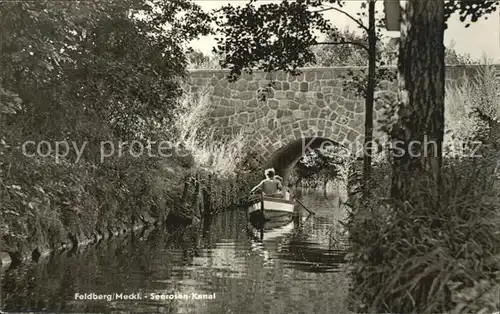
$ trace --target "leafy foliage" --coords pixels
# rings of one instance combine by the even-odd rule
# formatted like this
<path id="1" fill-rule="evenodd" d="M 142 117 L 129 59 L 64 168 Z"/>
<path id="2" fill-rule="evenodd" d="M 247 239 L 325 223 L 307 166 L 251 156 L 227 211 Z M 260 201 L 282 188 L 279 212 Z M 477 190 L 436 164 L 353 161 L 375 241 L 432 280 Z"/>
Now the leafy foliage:
<path id="1" fill-rule="evenodd" d="M 136 0 L 116 1 L 68 1 L 0 2 L 1 37 L 0 74 L 0 217 L 2 221 L 2 248 L 20 252 L 28 239 L 56 246 L 66 239 L 68 232 L 89 237 L 94 230 L 106 231 L 144 218 L 142 213 L 161 219 L 178 194 L 174 187 L 178 186 L 179 160 L 170 160 L 170 166 L 145 154 L 141 157 L 113 156 L 100 164 L 100 141 L 158 140 L 174 134 L 172 109 L 177 106 L 182 91 L 179 80 L 185 73 L 187 62 L 187 44 L 196 37 L 210 32 L 210 17 L 191 1 Z M 36 141 L 74 141 L 80 146 L 87 141 L 83 156 L 77 164 L 74 150 L 65 158 L 55 159 L 54 154 L 44 157 L 26 157 L 20 147 L 27 140 Z"/>
<path id="2" fill-rule="evenodd" d="M 188 55 L 189 59 L 189 65 L 188 67 L 192 69 L 221 69 L 220 62 L 220 58 L 218 55 L 214 54 L 209 54 L 207 55 L 200 51 L 193 51 Z"/>
<path id="3" fill-rule="evenodd" d="M 322 44 L 311 48 L 315 56 L 315 64 L 323 67 L 344 66 L 366 66 L 368 57 L 366 49 L 357 45 L 343 44 Z M 325 42 L 332 43 L 338 41 L 338 38 L 342 38 L 346 41 L 351 42 L 357 42 L 362 44 L 367 47 L 368 38 L 365 33 L 361 35 L 347 28 L 343 30 L 335 30 L 331 33 L 327 34 Z"/>
<path id="4" fill-rule="evenodd" d="M 267 3 L 257 6 L 255 1 L 251 1 L 243 7 L 225 6 L 218 10 L 217 31 L 223 36 L 218 39 L 218 45 L 214 52 L 226 54 L 221 66 L 230 68 L 230 77 L 233 81 L 242 73 L 243 69 L 250 71 L 255 67 L 268 72 L 282 70 L 292 73 L 297 73 L 296 69 L 315 61 L 315 56 L 310 47 L 317 43 L 317 37 L 313 32 L 318 31 L 325 33 L 333 29 L 329 22 L 319 10 L 315 11 L 310 8 L 319 8 L 327 4 L 340 4 L 342 1 L 332 0 L 325 1 L 309 0 L 303 0 L 293 1 L 285 0 L 278 3 Z"/>
<path id="5" fill-rule="evenodd" d="M 472 1 L 454 0 L 446 0 L 445 3 L 445 21 L 453 14 L 458 12 L 461 22 L 465 22 L 468 18 L 470 21 L 465 24 L 465 27 L 469 27 L 471 23 L 477 22 L 479 18 L 484 16 L 485 19 L 487 19 L 489 14 L 496 11 L 498 6 L 500 2 L 496 0 L 477 1 L 477 0 Z"/>
<path id="6" fill-rule="evenodd" d="M 352 157 L 349 151 L 341 146 L 329 145 L 322 148 L 315 149 L 310 151 L 300 159 L 295 168 L 294 173 L 296 184 L 299 182 L 322 182 L 324 183 L 336 181 L 345 182 L 347 179 L 347 173 L 352 161 Z"/>
<path id="7" fill-rule="evenodd" d="M 25 135 L 35 138 L 78 137 L 96 138 L 106 136 L 95 131 L 100 130 L 112 135 L 130 139 L 148 135 L 155 125 L 168 123 L 171 118 L 169 113 L 181 93 L 175 77 L 184 73 L 186 62 L 183 45 L 199 34 L 208 32 L 207 26 L 194 23 L 205 17 L 198 7 L 185 0 L 171 2 L 149 1 L 122 1 L 63 3 L 50 1 L 30 2 L 3 2 L 0 17 L 6 26 L 2 28 L 2 55 L 0 61 L 3 70 L 1 79 L 2 89 L 18 95 L 23 102 L 22 113 L 6 122 L 25 126 Z M 30 131 L 28 125 L 41 125 L 42 133 L 38 127 Z M 175 18 L 182 11 L 186 11 L 183 20 Z"/>

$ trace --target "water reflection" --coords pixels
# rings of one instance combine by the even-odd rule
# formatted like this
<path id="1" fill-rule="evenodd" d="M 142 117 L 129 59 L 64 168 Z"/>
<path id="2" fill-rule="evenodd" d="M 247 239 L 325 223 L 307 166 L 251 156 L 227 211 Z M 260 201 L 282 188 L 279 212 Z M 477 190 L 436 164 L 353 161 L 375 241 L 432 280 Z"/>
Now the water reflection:
<path id="1" fill-rule="evenodd" d="M 333 245 L 331 230 L 344 213 L 337 207 L 338 201 L 333 198 L 326 199 L 321 196 L 304 196 L 303 203 L 318 213 L 313 217 L 302 216 L 299 220 L 265 230 L 263 239 L 247 233 L 247 223 L 244 211 L 231 211 L 216 217 L 200 226 L 201 230 L 190 229 L 179 232 L 152 231 L 141 236 L 131 236 L 127 239 L 104 242 L 77 255 L 62 254 L 35 265 L 10 270 L 2 275 L 2 309 L 8 311 L 39 311 L 44 310 L 69 312 L 206 313 L 345 313 L 344 300 L 348 285 L 343 262 L 344 253 Z M 103 300 L 89 301 L 75 300 L 75 293 L 116 294 L 142 293 L 142 300 Z M 164 294 L 209 295 L 215 292 L 215 299 L 198 300 L 190 299 L 154 300 L 149 297 L 151 293 Z"/>

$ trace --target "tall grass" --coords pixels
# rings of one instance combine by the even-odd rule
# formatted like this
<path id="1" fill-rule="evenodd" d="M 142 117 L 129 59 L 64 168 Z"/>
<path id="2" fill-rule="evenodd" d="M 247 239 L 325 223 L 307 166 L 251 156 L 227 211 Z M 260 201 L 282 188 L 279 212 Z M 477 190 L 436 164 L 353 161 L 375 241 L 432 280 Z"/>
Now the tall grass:
<path id="1" fill-rule="evenodd" d="M 352 245 L 352 284 L 351 296 L 355 309 L 360 312 L 421 313 L 488 313 L 500 311 L 500 234 L 498 227 L 500 220 L 500 185 L 494 173 L 499 151 L 481 158 L 472 158 L 462 155 L 458 158 L 446 158 L 444 163 L 442 193 L 437 199 L 434 195 L 435 188 L 433 181 L 422 175 L 410 199 L 401 204 L 389 199 L 372 200 L 363 216 L 352 209 L 347 227 Z M 446 143 L 449 157 L 459 145 L 475 139 L 485 143 L 498 143 L 498 119 L 500 111 L 500 86 L 497 79 L 497 68 L 489 63 L 478 69 L 475 77 L 465 77 L 455 84 L 446 86 L 445 113 Z M 373 195 L 388 195 L 387 187 L 380 184 Z"/>
<path id="2" fill-rule="evenodd" d="M 179 135 L 178 140 L 178 144 L 185 147 L 193 156 L 195 166 L 221 176 L 231 176 L 236 173 L 240 162 L 244 159 L 246 141 L 242 130 L 235 136 L 221 136 L 219 128 L 210 125 L 210 113 L 213 108 L 210 98 L 210 91 L 208 87 L 204 87 L 199 94 L 190 94 L 186 93 L 181 100 L 180 105 L 175 113 L 176 128 Z"/>
<path id="3" fill-rule="evenodd" d="M 445 128 L 446 132 L 444 142 L 446 150 L 445 152 L 457 156 L 458 150 L 461 149 L 460 144 L 476 140 L 490 143 L 498 140 L 498 121 L 500 117 L 500 66 L 492 64 L 485 56 L 482 61 L 483 65 L 477 69 L 476 75 L 471 78 L 464 76 L 455 84 L 450 84 L 446 86 L 445 110 Z"/>

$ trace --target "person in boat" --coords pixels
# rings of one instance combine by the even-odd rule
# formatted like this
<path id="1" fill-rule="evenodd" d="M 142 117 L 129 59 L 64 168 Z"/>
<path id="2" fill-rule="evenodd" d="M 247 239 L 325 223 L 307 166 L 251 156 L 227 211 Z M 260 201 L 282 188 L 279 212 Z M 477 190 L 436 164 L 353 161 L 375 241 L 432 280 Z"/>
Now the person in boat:
<path id="1" fill-rule="evenodd" d="M 277 177 L 273 168 L 265 170 L 264 174 L 267 177 L 263 180 L 250 191 L 251 194 L 259 188 L 263 194 L 267 196 L 278 197 L 283 197 L 282 192 L 283 187 L 281 181 Z"/>

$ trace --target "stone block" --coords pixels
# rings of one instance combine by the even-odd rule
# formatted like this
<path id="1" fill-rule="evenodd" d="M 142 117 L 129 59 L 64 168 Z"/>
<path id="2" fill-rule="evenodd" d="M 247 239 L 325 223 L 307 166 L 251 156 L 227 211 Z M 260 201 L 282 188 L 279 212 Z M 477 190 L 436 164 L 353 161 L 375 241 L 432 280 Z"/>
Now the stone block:
<path id="1" fill-rule="evenodd" d="M 284 81 L 287 80 L 287 73 L 283 71 L 278 71 L 280 72 L 276 73 L 276 79 L 280 81 Z"/>
<path id="2" fill-rule="evenodd" d="M 243 79 L 241 79 L 236 82 L 236 90 L 240 91 L 241 92 L 246 91 L 247 89 L 247 82 L 248 84 L 247 80 Z"/>
<path id="3" fill-rule="evenodd" d="M 298 129 L 294 129 L 293 133 L 296 139 L 298 139 L 302 137 L 302 133 L 301 129 L 297 128 Z"/>
<path id="4" fill-rule="evenodd" d="M 309 127 L 308 124 L 307 120 L 301 120 L 299 123 L 301 132 L 302 131 L 306 131 L 308 128 Z"/>
<path id="5" fill-rule="evenodd" d="M 310 117 L 313 118 L 318 118 L 319 116 L 320 110 L 317 108 L 315 107 L 311 109 L 310 112 Z"/>
<path id="6" fill-rule="evenodd" d="M 328 80 L 326 81 L 325 82 L 325 86 L 334 87 L 337 85 L 336 81 L 334 80 Z"/>
<path id="7" fill-rule="evenodd" d="M 334 74 L 332 70 L 328 71 L 324 71 L 322 77 L 323 80 L 331 80 L 335 78 Z"/>
<path id="8" fill-rule="evenodd" d="M 338 119 L 338 123 L 342 125 L 346 125 L 348 123 L 349 119 L 344 115 L 340 115 Z"/>
<path id="9" fill-rule="evenodd" d="M 267 127 L 270 129 L 268 130 L 273 130 L 277 128 L 277 122 L 273 119 L 269 119 L 267 122 Z"/>
<path id="10" fill-rule="evenodd" d="M 320 130 L 324 130 L 326 126 L 326 121 L 324 120 L 318 120 L 318 126 Z"/>
<path id="11" fill-rule="evenodd" d="M 308 83 L 306 82 L 301 82 L 300 85 L 300 91 L 303 92 L 307 92 L 309 90 Z"/>
<path id="12" fill-rule="evenodd" d="M 347 134 L 347 140 L 351 142 L 354 142 L 358 136 L 359 134 L 360 133 L 353 131 L 355 130 L 350 130 Z"/>
<path id="13" fill-rule="evenodd" d="M 234 115 L 236 110 L 236 108 L 234 107 L 227 107 L 226 110 L 226 116 Z"/>
<path id="14" fill-rule="evenodd" d="M 276 79 L 276 73 L 270 72 L 266 73 L 265 74 L 265 79 L 271 81 L 275 81 Z"/>
<path id="15" fill-rule="evenodd" d="M 285 99 L 286 97 L 285 92 L 281 91 L 276 91 L 274 97 L 274 98 L 279 99 Z"/>
<path id="16" fill-rule="evenodd" d="M 333 89 L 333 87 L 329 86 L 323 86 L 325 87 L 321 87 L 321 92 L 324 94 L 332 93 Z"/>
<path id="17" fill-rule="evenodd" d="M 309 82 L 313 82 L 315 80 L 316 76 L 316 72 L 312 71 L 308 71 L 306 72 L 305 73 L 305 81 Z"/>
<path id="18" fill-rule="evenodd" d="M 243 113 L 243 114 L 238 115 L 237 120 L 238 123 L 240 124 L 244 124 L 248 122 L 248 115 L 247 113 Z"/>
<path id="19" fill-rule="evenodd" d="M 344 107 L 345 107 L 347 111 L 354 112 L 355 108 L 355 101 L 351 100 L 346 100 L 344 103 Z"/>
<path id="20" fill-rule="evenodd" d="M 326 107 L 325 106 L 325 101 L 321 99 L 317 99 L 319 100 L 316 100 L 316 106 L 320 108 Z"/>
<path id="21" fill-rule="evenodd" d="M 280 109 L 278 109 L 276 113 L 276 117 L 279 118 L 281 118 L 284 114 L 284 110 Z"/>
<path id="22" fill-rule="evenodd" d="M 258 82 L 254 81 L 249 81 L 251 82 L 248 82 L 247 86 L 247 90 L 252 91 L 257 91 L 259 87 L 259 86 Z"/>
<path id="23" fill-rule="evenodd" d="M 228 99 L 224 98 L 223 97 L 220 101 L 220 105 L 223 106 L 229 107 L 230 105 L 230 103 Z"/>
<path id="24" fill-rule="evenodd" d="M 361 101 L 357 101 L 355 105 L 354 112 L 357 113 L 363 113 L 365 108 L 365 104 L 362 102 Z"/>
<path id="25" fill-rule="evenodd" d="M 220 85 L 216 85 L 214 88 L 212 95 L 215 96 L 224 96 L 224 88 Z"/>
<path id="26" fill-rule="evenodd" d="M 324 119 L 328 118 L 329 115 L 331 111 L 330 110 L 322 109 L 319 114 L 319 118 Z"/>
<path id="27" fill-rule="evenodd" d="M 255 108 L 258 107 L 258 103 L 256 99 L 252 99 L 248 101 L 248 105 L 247 106 L 251 108 Z"/>
<path id="28" fill-rule="evenodd" d="M 293 113 L 293 115 L 295 118 L 296 119 L 303 119 L 304 117 L 304 112 L 303 112 L 299 110 L 295 110 Z"/>
<path id="29" fill-rule="evenodd" d="M 271 87 L 271 81 L 263 79 L 264 80 L 259 80 L 258 82 L 259 88 L 262 88 Z"/>
<path id="30" fill-rule="evenodd" d="M 332 129 L 327 127 L 326 129 L 325 127 L 324 136 L 324 137 L 328 138 L 332 138 L 334 134 L 333 135 Z"/>
<path id="31" fill-rule="evenodd" d="M 283 116 L 281 119 L 281 122 L 284 123 L 290 123 L 294 121 L 294 117 L 289 115 L 285 115 L 287 116 Z"/>
<path id="32" fill-rule="evenodd" d="M 225 108 L 223 107 L 216 107 L 218 108 L 214 108 L 213 112 L 212 110 L 210 114 L 212 117 L 224 117 L 225 115 Z"/>
<path id="33" fill-rule="evenodd" d="M 336 123 L 334 125 L 333 123 L 332 130 L 333 134 L 338 135 L 340 132 L 340 125 Z"/>
<path id="34" fill-rule="evenodd" d="M 272 109 L 278 109 L 279 105 L 279 101 L 275 99 L 268 99 L 268 106 Z"/>
<path id="35" fill-rule="evenodd" d="M 267 106 L 266 106 L 262 108 L 262 113 L 263 111 L 264 116 L 268 114 L 268 113 L 271 109 Z"/>
<path id="36" fill-rule="evenodd" d="M 346 110 L 343 106 L 338 106 L 335 111 L 336 111 L 338 115 L 342 117 L 342 116 L 346 116 L 347 113 Z"/>
<path id="37" fill-rule="evenodd" d="M 332 93 L 336 95 L 342 95 L 343 89 L 341 86 L 333 86 L 332 89 Z"/>
<path id="38" fill-rule="evenodd" d="M 316 81 L 308 83 L 310 84 L 310 90 L 313 91 L 317 92 L 321 92 L 322 87 L 320 82 Z"/>
<path id="39" fill-rule="evenodd" d="M 255 93 L 250 91 L 243 91 L 245 92 L 240 92 L 239 94 L 239 98 L 243 100 L 250 100 L 254 98 L 255 97 Z"/>
<path id="40" fill-rule="evenodd" d="M 288 104 L 289 105 L 288 107 L 292 110 L 298 110 L 300 105 L 295 101 L 291 100 L 290 100 Z"/>

